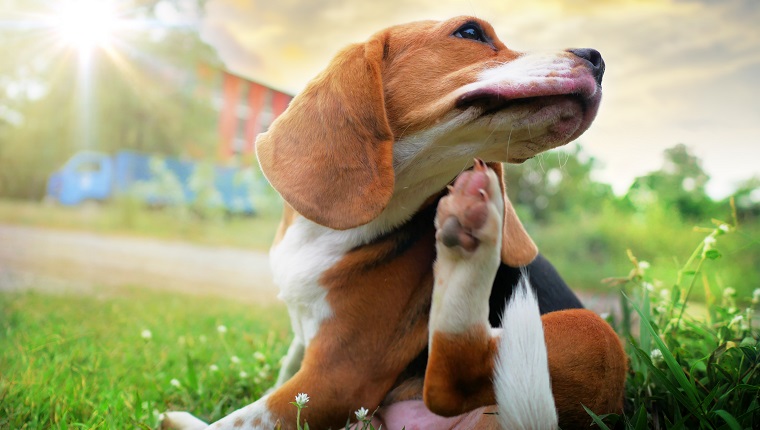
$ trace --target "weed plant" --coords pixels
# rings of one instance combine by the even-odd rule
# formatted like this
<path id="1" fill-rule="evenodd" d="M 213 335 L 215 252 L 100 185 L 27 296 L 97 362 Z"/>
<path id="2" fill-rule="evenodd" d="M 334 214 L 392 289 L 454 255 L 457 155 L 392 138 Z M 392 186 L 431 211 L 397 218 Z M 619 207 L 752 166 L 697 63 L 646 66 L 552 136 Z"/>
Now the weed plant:
<path id="1" fill-rule="evenodd" d="M 621 319 L 609 319 L 626 341 L 630 362 L 629 375 L 626 386 L 626 406 L 624 414 L 599 417 L 588 411 L 599 428 L 648 429 L 760 429 L 760 405 L 758 399 L 760 387 L 760 349 L 755 312 L 760 301 L 760 288 L 755 288 L 751 297 L 737 297 L 737 288 L 721 283 L 720 268 L 733 263 L 720 253 L 720 240 L 737 231 L 736 216 L 732 224 L 713 220 L 714 227 L 697 229 L 706 235 L 671 280 L 653 279 L 650 264 L 639 260 L 629 251 L 629 258 L 634 268 L 627 277 L 608 281 L 621 287 Z M 703 289 L 706 308 L 690 307 L 696 288 Z"/>

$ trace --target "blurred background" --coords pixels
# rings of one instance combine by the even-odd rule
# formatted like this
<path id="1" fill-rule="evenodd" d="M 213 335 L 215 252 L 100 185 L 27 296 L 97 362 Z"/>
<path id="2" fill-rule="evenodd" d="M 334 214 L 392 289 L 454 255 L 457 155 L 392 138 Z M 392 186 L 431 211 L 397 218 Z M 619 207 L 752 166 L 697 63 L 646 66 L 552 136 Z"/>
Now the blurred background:
<path id="1" fill-rule="evenodd" d="M 605 100 L 595 126 L 575 143 L 506 170 L 510 195 L 539 246 L 576 288 L 606 291 L 600 280 L 626 272 L 628 248 L 644 260 L 661 260 L 667 270 L 700 239 L 693 226 L 708 224 L 714 218 L 730 222 L 735 211 L 745 233 L 730 246 L 747 271 L 728 275 L 721 281 L 748 292 L 760 283 L 760 255 L 757 239 L 760 198 L 758 86 L 754 78 L 759 66 L 758 6 L 753 2 L 646 2 L 544 1 L 528 6 L 502 2 L 405 2 L 399 5 L 336 1 L 302 3 L 219 0 L 91 1 L 2 0 L 0 79 L 0 276 L 3 289 L 28 288 L 39 274 L 67 282 L 155 284 L 159 286 L 197 284 L 199 291 L 236 287 L 233 295 L 272 296 L 265 254 L 275 228 L 281 204 L 256 167 L 254 140 L 286 108 L 291 97 L 346 43 L 362 40 L 380 28 L 409 20 L 470 14 L 488 18 L 508 45 L 520 49 L 591 45 L 601 50 L 606 59 Z M 148 248 L 169 240 L 212 248 Z M 200 277 L 194 257 L 205 266 L 226 266 Z M 241 268 L 232 264 L 219 249 L 238 253 Z M 192 273 L 172 281 L 173 273 Z M 193 249 L 196 254 L 183 255 L 179 250 Z"/>
<path id="2" fill-rule="evenodd" d="M 700 329 L 679 354 L 711 355 L 695 346 L 705 339 L 734 339 L 733 329 L 751 334 L 754 308 L 760 303 L 760 31 L 760 4 L 754 0 L 597 0 L 477 1 L 464 0 L 366 1 L 336 0 L 0 0 L 0 428 L 152 428 L 162 410 L 186 408 L 212 420 L 256 399 L 271 386 L 291 335 L 287 315 L 272 284 L 267 252 L 279 220 L 282 202 L 256 167 L 255 139 L 338 50 L 392 24 L 470 14 L 489 20 L 509 48 L 526 51 L 576 47 L 596 47 L 605 57 L 604 98 L 596 123 L 577 142 L 505 169 L 509 196 L 537 245 L 589 307 L 603 314 L 625 336 L 636 332 L 618 293 L 636 294 L 668 332 L 680 333 L 685 308 L 722 334 Z M 652 386 L 634 379 L 630 394 Z"/>

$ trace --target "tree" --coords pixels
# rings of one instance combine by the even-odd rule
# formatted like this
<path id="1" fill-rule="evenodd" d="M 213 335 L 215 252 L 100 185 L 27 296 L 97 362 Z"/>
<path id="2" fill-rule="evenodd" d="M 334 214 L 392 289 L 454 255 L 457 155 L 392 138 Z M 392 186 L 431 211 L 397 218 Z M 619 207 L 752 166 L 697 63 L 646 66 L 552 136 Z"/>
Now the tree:
<path id="1" fill-rule="evenodd" d="M 760 176 L 755 176 L 742 182 L 737 188 L 733 195 L 734 198 L 738 216 L 742 222 L 749 222 L 760 219 Z"/>
<path id="2" fill-rule="evenodd" d="M 592 173 L 597 164 L 596 159 L 585 154 L 579 144 L 570 149 L 556 150 L 539 156 L 521 165 L 505 165 L 505 180 L 509 197 L 511 201 L 536 221 L 545 222 L 557 214 L 571 212 L 575 213 L 593 210 L 614 197 L 611 186 L 593 180 Z"/>
<path id="3" fill-rule="evenodd" d="M 40 198 L 48 175 L 78 150 L 89 149 L 112 152 L 123 148 L 164 155 L 190 155 L 196 158 L 213 156 L 217 147 L 216 116 L 209 95 L 199 96 L 199 81 L 196 71 L 200 64 L 218 65 L 214 50 L 202 43 L 194 27 L 157 27 L 157 12 L 160 8 L 173 7 L 172 3 L 158 0 L 133 0 L 119 3 L 122 19 L 145 24 L 118 36 L 111 49 L 93 50 L 90 66 L 83 75 L 77 50 L 60 45 L 55 32 L 41 17 L 53 15 L 55 2 L 32 0 L 5 0 L 5 5 L 14 11 L 19 25 L 0 29 L 5 55 L 0 55 L 0 93 L 8 96 L 0 99 L 0 187 L 0 195 L 30 198 Z M 197 21 L 202 10 L 202 1 L 182 11 L 190 22 Z M 80 124 L 86 122 L 91 139 L 83 139 Z M 83 99 L 83 86 L 88 86 L 89 97 Z M 82 119 L 84 107 L 91 116 Z M 92 144 L 89 148 L 84 142 L 91 140 Z"/>
<path id="4" fill-rule="evenodd" d="M 634 206 L 639 205 L 648 200 L 653 200 L 657 203 L 678 212 L 685 219 L 705 219 L 713 210 L 715 205 L 706 192 L 706 187 L 709 177 L 703 169 L 699 158 L 693 155 L 686 145 L 679 144 L 664 151 L 665 161 L 661 169 L 637 178 L 629 190 L 627 198 Z"/>

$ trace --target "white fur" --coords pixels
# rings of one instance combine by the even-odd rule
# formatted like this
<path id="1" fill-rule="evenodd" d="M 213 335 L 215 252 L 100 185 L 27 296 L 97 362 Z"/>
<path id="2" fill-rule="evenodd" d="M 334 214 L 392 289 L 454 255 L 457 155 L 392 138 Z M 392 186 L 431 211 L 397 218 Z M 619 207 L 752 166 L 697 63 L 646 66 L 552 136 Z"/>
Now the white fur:
<path id="1" fill-rule="evenodd" d="M 558 428 L 557 416 L 551 388 L 546 347 L 544 339 L 543 327 L 537 301 L 527 279 L 523 275 L 504 313 L 498 349 L 498 359 L 495 367 L 494 386 L 499 413 L 498 419 L 503 429 L 516 430 L 553 430 Z"/>
<path id="2" fill-rule="evenodd" d="M 159 419 L 162 424 L 161 428 L 166 428 L 188 430 L 200 430 L 205 429 L 208 425 L 192 415 L 186 412 L 165 412 L 159 416 Z"/>
<path id="3" fill-rule="evenodd" d="M 318 283 L 321 276 L 350 250 L 393 230 L 411 218 L 428 198 L 442 189 L 461 172 L 471 166 L 474 157 L 490 160 L 510 160 L 515 148 L 527 147 L 528 154 L 541 151 L 531 140 L 546 132 L 541 127 L 524 125 L 520 120 L 529 114 L 509 109 L 481 118 L 482 108 L 473 107 L 465 110 L 455 110 L 447 114 L 434 126 L 426 130 L 398 138 L 393 147 L 395 179 L 394 194 L 386 209 L 375 219 L 368 224 L 344 231 L 336 231 L 299 217 L 289 227 L 280 243 L 271 250 L 270 255 L 274 281 L 280 289 L 280 297 L 287 305 L 296 340 L 286 359 L 289 370 L 279 375 L 278 384 L 285 382 L 297 368 L 300 355 L 319 330 L 323 322 L 335 315 L 326 298 L 328 292 Z M 512 62 L 498 65 L 481 73 L 477 82 L 453 90 L 445 97 L 453 97 L 484 86 L 501 85 L 529 85 L 535 82 L 546 82 L 546 74 L 565 75 L 572 65 L 570 60 L 556 54 L 552 56 L 525 56 Z M 454 332 L 471 323 L 487 324 L 489 290 L 460 291 L 443 300 L 434 301 L 433 314 L 452 316 L 450 322 L 445 318 L 431 319 L 431 328 Z M 261 417 L 270 429 L 273 425 L 264 398 L 220 420 L 223 426 L 214 429 L 229 429 L 238 417 L 244 418 L 247 426 L 254 417 Z M 495 273 L 491 266 L 499 262 L 498 253 L 486 253 L 479 265 L 454 269 L 447 274 L 454 283 L 478 273 Z M 198 428 L 200 420 L 177 415 L 191 429 Z M 493 277 L 486 279 L 481 275 L 483 285 L 492 285 Z M 436 306 L 442 306 L 446 311 L 436 311 Z M 170 413 L 171 422 L 177 413 Z"/>
<path id="4" fill-rule="evenodd" d="M 559 83 L 564 79 L 574 79 L 573 73 L 579 64 L 568 56 L 559 55 L 555 52 L 549 53 L 536 52 L 536 53 L 525 54 L 513 60 L 482 71 L 478 77 L 478 81 L 461 87 L 459 95 L 482 87 L 507 86 L 517 89 L 528 88 L 539 82 L 544 83 L 550 81 Z"/>
<path id="5" fill-rule="evenodd" d="M 489 161 L 511 161 L 530 157 L 548 148 L 534 142 L 535 139 L 547 133 L 554 122 L 535 122 L 531 120 L 533 112 L 529 110 L 507 109 L 482 117 L 483 107 L 474 106 L 463 110 L 452 110 L 428 129 L 411 134 L 400 136 L 394 145 L 394 166 L 397 184 L 396 192 L 411 188 L 423 198 L 437 191 L 463 170 L 470 167 L 472 159 L 476 157 Z M 442 98 L 455 99 L 462 95 L 478 89 L 499 87 L 520 89 L 540 86 L 558 88 L 577 80 L 579 75 L 588 73 L 571 55 L 556 53 L 525 54 L 515 60 L 505 63 L 498 63 L 480 72 L 476 81 L 453 90 L 448 94 L 443 94 Z"/>
<path id="6" fill-rule="evenodd" d="M 499 185 L 500 181 L 492 170 L 488 169 L 490 201 L 488 207 L 489 213 L 485 225 L 474 233 L 480 244 L 472 253 L 458 248 L 450 248 L 437 241 L 437 259 L 435 263 L 435 279 L 429 324 L 429 331 L 431 338 L 434 332 L 461 333 L 469 330 L 476 326 L 489 328 L 488 316 L 489 312 L 489 297 L 496 274 L 501 261 L 500 255 L 504 207 L 504 202 Z M 442 221 L 437 219 L 436 226 Z"/>
<path id="7" fill-rule="evenodd" d="M 325 319 L 333 315 L 326 298 L 327 292 L 317 283 L 322 274 L 340 260 L 346 252 L 394 229 L 412 217 L 427 198 L 437 192 L 464 170 L 471 167 L 473 158 L 478 157 L 490 160 L 509 160 L 509 144 L 512 140 L 515 145 L 542 133 L 541 129 L 528 130 L 513 130 L 512 123 L 520 113 L 508 111 L 479 119 L 480 108 L 450 112 L 436 125 L 424 131 L 403 137 L 394 144 L 394 168 L 396 181 L 393 197 L 381 215 L 366 225 L 344 231 L 335 231 L 300 217 L 288 229 L 283 239 L 270 253 L 275 283 L 281 288 L 280 297 L 287 304 L 296 337 L 307 347 Z M 482 71 L 478 81 L 455 90 L 454 93 L 463 93 L 480 87 L 496 85 L 528 85 L 545 79 L 548 74 L 568 74 L 575 63 L 567 57 L 555 54 L 535 54 L 522 56 L 516 60 Z"/>
<path id="8" fill-rule="evenodd" d="M 260 430 L 268 430 L 273 429 L 276 423 L 273 419 L 271 414 L 266 405 L 269 395 L 265 395 L 255 402 L 235 411 L 216 422 L 208 426 L 207 430 L 247 430 L 251 429 Z M 257 427 L 253 427 L 252 420 L 259 419 L 261 424 Z M 243 421 L 242 426 L 234 426 L 239 419 Z"/>

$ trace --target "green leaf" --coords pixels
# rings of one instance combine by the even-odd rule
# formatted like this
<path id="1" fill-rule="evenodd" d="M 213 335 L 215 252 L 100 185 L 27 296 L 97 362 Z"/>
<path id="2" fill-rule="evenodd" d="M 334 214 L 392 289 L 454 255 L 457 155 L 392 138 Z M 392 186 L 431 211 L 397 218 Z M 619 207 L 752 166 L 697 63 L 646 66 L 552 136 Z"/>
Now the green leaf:
<path id="1" fill-rule="evenodd" d="M 681 367 L 673 355 L 649 321 L 645 321 L 644 327 L 649 331 L 652 337 L 662 353 L 664 361 L 688 400 L 682 402 L 691 412 L 701 419 L 705 419 L 698 396 L 696 389 L 686 376 Z M 659 372 L 662 376 L 663 382 L 667 380 L 663 372 L 656 368 L 651 362 L 647 354 L 645 354 L 646 361 L 652 366 L 651 368 L 655 373 Z M 638 307 L 635 303 L 631 302 L 631 304 L 642 320 L 645 320 L 645 315 Z M 676 396 L 677 389 L 672 394 Z"/>
<path id="2" fill-rule="evenodd" d="M 705 257 L 712 260 L 715 260 L 721 257 L 721 253 L 717 250 L 715 249 L 711 249 L 706 252 L 705 253 Z"/>
<path id="3" fill-rule="evenodd" d="M 192 390 L 193 393 L 199 394 L 198 389 L 198 381 L 196 372 L 189 353 L 186 354 L 187 368 L 187 380 L 188 388 Z"/>
<path id="4" fill-rule="evenodd" d="M 651 322 L 651 305 L 649 296 L 649 292 L 644 287 L 642 297 L 642 306 L 641 306 L 643 314 L 640 320 L 640 325 L 639 332 L 640 342 L 641 348 L 645 351 L 652 351 L 651 341 L 651 337 L 648 330 L 647 331 L 643 325 Z"/>
<path id="5" fill-rule="evenodd" d="M 714 413 L 724 420 L 731 430 L 742 430 L 742 427 L 736 419 L 728 412 L 724 410 L 719 410 Z"/>
<path id="6" fill-rule="evenodd" d="M 135 417 L 139 419 L 141 419 L 143 414 L 141 398 L 140 397 L 139 390 L 135 390 Z"/>
<path id="7" fill-rule="evenodd" d="M 633 419 L 635 422 L 634 430 L 648 430 L 647 416 L 647 412 L 643 403 Z"/>
<path id="8" fill-rule="evenodd" d="M 605 424 L 601 418 L 588 408 L 584 405 L 582 405 L 582 406 L 587 413 L 591 417 L 593 421 L 600 429 L 605 430 L 610 430 L 610 428 Z"/>
<path id="9" fill-rule="evenodd" d="M 654 376 L 654 381 L 664 386 L 673 397 L 694 415 L 698 416 L 702 416 L 701 412 L 695 408 L 689 400 L 668 377 L 665 373 L 653 364 L 648 354 L 639 348 L 635 348 L 634 352 L 638 355 L 642 362 L 648 366 Z"/>

